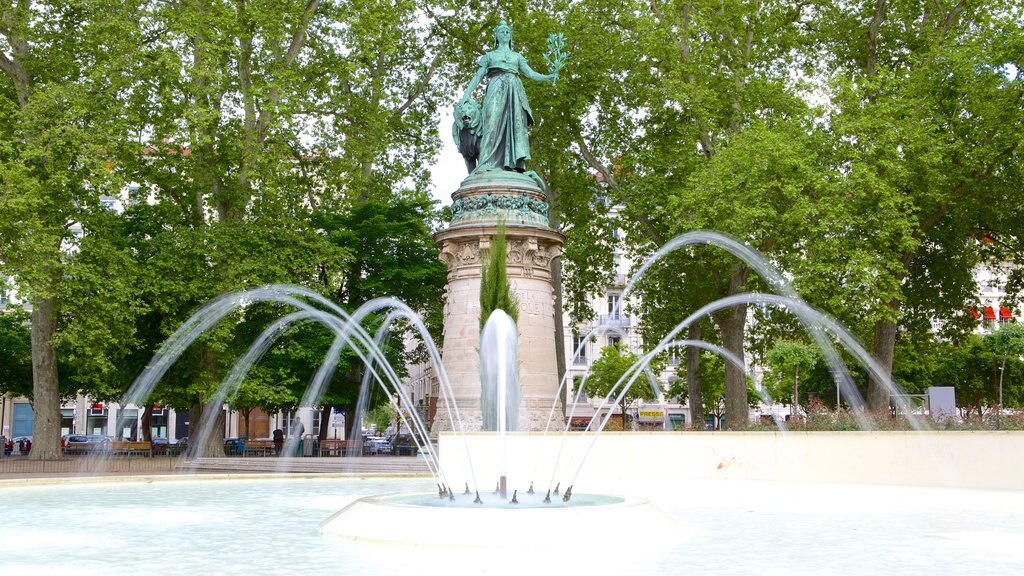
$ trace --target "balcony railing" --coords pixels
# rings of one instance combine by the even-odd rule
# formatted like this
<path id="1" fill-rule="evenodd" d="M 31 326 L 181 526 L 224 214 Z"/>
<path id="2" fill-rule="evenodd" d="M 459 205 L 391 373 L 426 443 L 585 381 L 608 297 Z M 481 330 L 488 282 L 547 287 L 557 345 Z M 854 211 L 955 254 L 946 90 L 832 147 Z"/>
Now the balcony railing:
<path id="1" fill-rule="evenodd" d="M 603 326 L 622 327 L 631 327 L 631 320 L 628 316 L 621 314 L 611 314 L 609 315 L 600 315 L 599 320 L 599 325 Z"/>

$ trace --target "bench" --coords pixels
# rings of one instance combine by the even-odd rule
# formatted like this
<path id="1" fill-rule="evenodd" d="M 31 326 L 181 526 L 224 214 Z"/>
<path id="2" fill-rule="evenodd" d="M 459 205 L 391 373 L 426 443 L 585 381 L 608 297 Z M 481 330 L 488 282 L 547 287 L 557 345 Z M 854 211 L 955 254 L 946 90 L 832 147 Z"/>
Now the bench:
<path id="1" fill-rule="evenodd" d="M 344 456 L 351 449 L 355 449 L 359 444 L 355 441 L 345 440 L 327 439 L 319 442 L 319 448 L 320 456 Z"/>
<path id="2" fill-rule="evenodd" d="M 112 454 L 125 456 L 140 455 L 150 457 L 152 456 L 152 446 L 151 442 L 145 441 L 125 441 L 112 441 L 109 446 Z"/>
<path id="3" fill-rule="evenodd" d="M 276 454 L 275 448 L 272 440 L 264 440 L 255 439 L 251 440 L 245 440 L 244 445 L 243 454 L 246 456 L 272 456 Z"/>

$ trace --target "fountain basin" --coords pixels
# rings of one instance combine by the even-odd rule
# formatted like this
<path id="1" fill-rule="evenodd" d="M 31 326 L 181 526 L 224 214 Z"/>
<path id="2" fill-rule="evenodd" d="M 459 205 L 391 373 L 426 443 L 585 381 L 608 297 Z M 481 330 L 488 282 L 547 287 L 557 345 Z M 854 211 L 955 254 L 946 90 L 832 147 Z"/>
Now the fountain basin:
<path id="1" fill-rule="evenodd" d="M 685 534 L 685 526 L 644 498 L 604 495 L 574 494 L 569 503 L 563 502 L 561 496 L 552 495 L 550 504 L 543 504 L 544 494 L 517 494 L 519 504 L 512 504 L 496 495 L 481 495 L 484 504 L 474 504 L 475 495 L 457 495 L 455 501 L 439 498 L 437 492 L 372 496 L 359 498 L 320 524 L 321 534 L 353 540 L 419 546 L 435 546 L 525 548 L 564 547 L 574 528 L 607 525 L 633 527 L 628 532 L 583 530 L 589 546 L 621 545 L 625 537 L 649 544 L 681 539 Z"/>
<path id="2" fill-rule="evenodd" d="M 332 571 L 348 574 L 405 574 L 449 576 L 457 574 L 628 574 L 673 575 L 682 573 L 753 574 L 769 571 L 804 576 L 835 574 L 854 576 L 941 574 L 1019 574 L 1024 565 L 1024 492 L 728 480 L 666 479 L 640 493 L 684 526 L 685 536 L 665 545 L 597 546 L 598 542 L 635 538 L 638 525 L 616 525 L 615 516 L 566 515 L 567 520 L 581 519 L 585 524 L 558 523 L 559 539 L 544 542 L 537 534 L 550 535 L 551 526 L 537 525 L 522 533 L 511 530 L 516 516 L 529 510 L 463 510 L 488 514 L 455 518 L 492 522 L 491 513 L 504 512 L 499 524 L 472 524 L 474 530 L 493 534 L 494 546 L 459 546 L 453 539 L 437 546 L 390 544 L 324 536 L 317 524 L 362 497 L 381 494 L 430 492 L 432 484 L 428 479 L 291 477 L 175 477 L 0 481 L 0 542 L 8 543 L 0 557 L 0 575 L 35 576 L 41 573 L 114 576 L 148 574 L 271 574 L 286 568 L 295 573 Z M 420 536 L 436 543 L 451 526 L 437 520 Z M 549 553 L 531 553 L 534 548 L 546 548 Z M 612 510 L 598 505 L 589 510 Z"/>

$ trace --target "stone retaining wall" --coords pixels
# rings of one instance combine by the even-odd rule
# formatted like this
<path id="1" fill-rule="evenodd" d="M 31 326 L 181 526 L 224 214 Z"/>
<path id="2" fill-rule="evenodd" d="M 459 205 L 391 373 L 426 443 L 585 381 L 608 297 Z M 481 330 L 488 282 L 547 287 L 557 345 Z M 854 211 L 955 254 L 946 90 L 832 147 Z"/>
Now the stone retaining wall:
<path id="1" fill-rule="evenodd" d="M 467 442 L 481 486 L 503 468 L 511 484 L 535 481 L 546 486 L 549 478 L 568 483 L 575 475 L 580 484 L 620 487 L 638 483 L 683 480 L 748 480 L 899 485 L 1009 490 L 1024 490 L 1024 432 L 940 432 L 702 432 L 603 432 L 581 468 L 577 465 L 592 436 L 572 432 L 566 439 L 558 472 L 552 473 L 555 454 L 559 452 L 560 433 L 545 439 L 538 433 L 511 435 L 503 467 L 494 438 L 482 433 L 467 435 Z M 468 475 L 462 445 L 454 436 L 447 434 L 441 436 L 440 456 L 453 486 L 459 486 Z"/>

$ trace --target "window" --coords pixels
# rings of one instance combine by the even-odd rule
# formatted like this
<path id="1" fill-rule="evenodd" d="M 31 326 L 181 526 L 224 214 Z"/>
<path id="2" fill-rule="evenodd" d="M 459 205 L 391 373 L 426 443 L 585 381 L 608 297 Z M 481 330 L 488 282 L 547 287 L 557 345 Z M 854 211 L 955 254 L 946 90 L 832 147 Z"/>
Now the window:
<path id="1" fill-rule="evenodd" d="M 70 409 L 60 409 L 61 417 L 61 436 L 74 433 L 74 408 Z"/>
<path id="2" fill-rule="evenodd" d="M 574 355 L 573 360 L 573 364 L 578 365 L 587 365 L 587 353 L 586 338 L 583 336 L 574 336 L 573 341 L 573 348 L 572 352 Z"/>
<path id="3" fill-rule="evenodd" d="M 86 425 L 86 434 L 103 435 L 107 435 L 107 409 L 102 403 L 98 403 L 91 406 L 88 415 Z"/>
<path id="4" fill-rule="evenodd" d="M 151 436 L 154 438 L 169 438 L 168 429 L 168 411 L 161 407 L 154 406 L 152 409 L 150 422 Z"/>
<path id="5" fill-rule="evenodd" d="M 13 406 L 13 422 L 12 437 L 26 435 L 32 435 L 34 423 L 34 413 L 32 405 L 26 402 L 24 403 L 15 402 Z"/>
<path id="6" fill-rule="evenodd" d="M 620 344 L 621 340 L 621 338 L 617 336 L 609 336 L 608 339 L 608 345 L 611 346 L 616 346 Z"/>
<path id="7" fill-rule="evenodd" d="M 138 409 L 123 409 L 119 410 L 117 425 L 120 429 L 117 435 L 120 439 L 130 440 L 138 437 Z"/>
<path id="8" fill-rule="evenodd" d="M 319 436 L 321 424 L 322 409 L 314 409 L 312 412 L 312 428 L 311 433 Z"/>
<path id="9" fill-rule="evenodd" d="M 622 312 L 620 308 L 620 294 L 607 294 L 608 308 L 608 315 L 610 319 L 616 319 L 620 318 Z"/>

